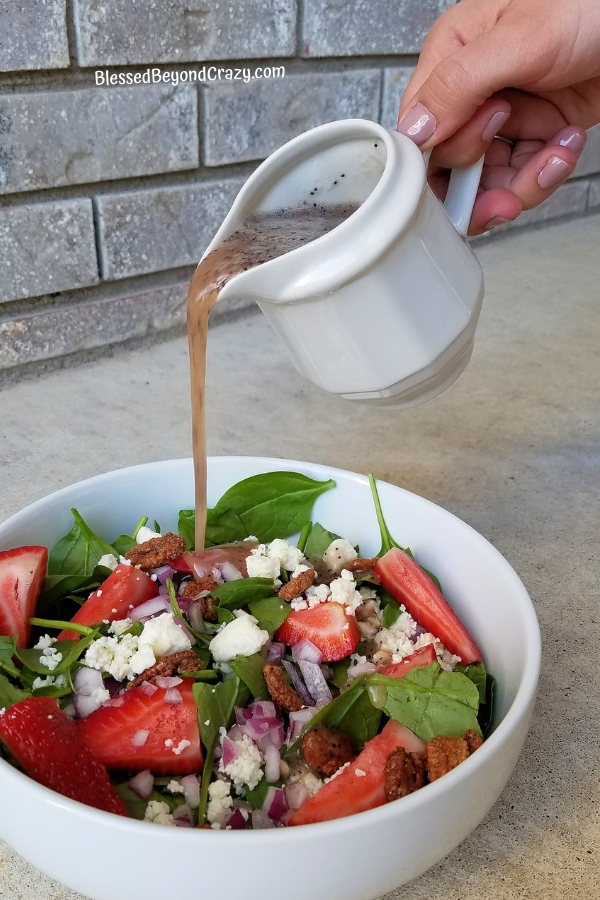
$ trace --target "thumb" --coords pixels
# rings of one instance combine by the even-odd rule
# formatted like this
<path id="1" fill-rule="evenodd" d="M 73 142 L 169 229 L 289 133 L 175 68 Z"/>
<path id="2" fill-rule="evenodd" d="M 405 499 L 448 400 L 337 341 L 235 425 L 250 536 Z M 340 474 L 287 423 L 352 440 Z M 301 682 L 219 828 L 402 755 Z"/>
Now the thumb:
<path id="1" fill-rule="evenodd" d="M 516 87 L 518 83 L 528 83 L 537 74 L 532 71 L 532 62 L 521 48 L 527 45 L 513 29 L 499 24 L 438 62 L 412 97 L 397 126 L 397 131 L 410 137 L 417 145 L 425 150 L 430 149 L 448 138 L 469 121 L 479 107 L 493 94 L 506 87 Z"/>

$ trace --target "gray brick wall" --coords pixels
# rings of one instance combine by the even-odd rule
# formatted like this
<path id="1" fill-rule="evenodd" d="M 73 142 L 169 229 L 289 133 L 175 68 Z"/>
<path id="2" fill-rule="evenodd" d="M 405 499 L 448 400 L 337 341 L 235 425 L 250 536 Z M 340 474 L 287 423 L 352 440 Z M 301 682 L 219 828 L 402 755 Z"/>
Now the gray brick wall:
<path id="1" fill-rule="evenodd" d="M 197 261 L 222 220 L 235 194 L 258 162 L 287 140 L 316 124 L 352 116 L 379 120 L 385 127 L 394 128 L 400 99 L 414 68 L 416 54 L 432 21 L 455 0 L 264 0 L 4 0 L 0 10 L 0 374 L 76 353 L 183 328 L 186 286 Z M 588 146 L 572 179 L 545 205 L 522 216 L 513 228 L 600 208 L 600 127 L 592 130 Z"/>

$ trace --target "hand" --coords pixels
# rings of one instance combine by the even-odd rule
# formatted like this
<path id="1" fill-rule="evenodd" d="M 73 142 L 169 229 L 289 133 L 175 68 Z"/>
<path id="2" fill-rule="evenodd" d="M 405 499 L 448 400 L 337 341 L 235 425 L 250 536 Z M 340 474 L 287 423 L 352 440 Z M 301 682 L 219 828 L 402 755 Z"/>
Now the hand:
<path id="1" fill-rule="evenodd" d="M 533 208 L 547 198 L 569 177 L 585 145 L 585 129 L 600 122 L 600 1 L 590 0 L 462 0 L 437 19 L 426 38 L 418 65 L 403 97 L 397 130 L 410 136 L 423 150 L 433 148 L 428 179 L 439 197 L 445 196 L 449 168 L 472 164 L 485 153 L 485 164 L 469 232 L 475 235 L 517 217 L 522 210 Z M 508 140 L 494 140 L 496 134 Z"/>

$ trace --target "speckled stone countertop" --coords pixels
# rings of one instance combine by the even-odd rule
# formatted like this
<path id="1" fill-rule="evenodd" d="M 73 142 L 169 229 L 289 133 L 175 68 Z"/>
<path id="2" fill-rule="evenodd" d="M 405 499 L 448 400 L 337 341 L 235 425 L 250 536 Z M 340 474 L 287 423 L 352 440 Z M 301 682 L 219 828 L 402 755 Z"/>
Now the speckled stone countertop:
<path id="1" fill-rule="evenodd" d="M 574 900 L 595 895 L 600 878 L 600 670 L 599 549 L 600 441 L 600 216 L 525 234 L 514 233 L 477 251 L 486 271 L 487 294 L 472 363 L 453 388 L 425 406 L 400 413 L 354 407 L 301 381 L 260 313 L 214 326 L 210 336 L 208 433 L 210 453 L 280 456 L 314 461 L 375 474 L 425 496 L 461 517 L 488 538 L 510 561 L 530 591 L 541 622 L 544 650 L 538 703 L 526 748 L 508 787 L 481 826 L 452 854 L 418 880 L 388 895 L 388 900 L 463 900 L 568 897 Z M 127 352 L 0 391 L 0 520 L 60 486 L 104 471 L 141 462 L 190 455 L 186 345 L 180 339 L 142 351 Z M 0 899 L 5 900 L 78 900 L 79 896 L 41 874 L 0 842 Z"/>

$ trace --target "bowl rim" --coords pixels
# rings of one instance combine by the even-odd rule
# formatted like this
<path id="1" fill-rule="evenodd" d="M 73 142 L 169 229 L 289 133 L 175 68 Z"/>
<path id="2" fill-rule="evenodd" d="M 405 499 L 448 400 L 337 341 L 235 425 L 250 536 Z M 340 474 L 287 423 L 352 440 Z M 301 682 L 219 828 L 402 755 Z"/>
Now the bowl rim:
<path id="1" fill-rule="evenodd" d="M 541 636 L 539 622 L 531 599 L 519 576 L 500 552 L 481 534 L 457 516 L 430 500 L 392 483 L 377 478 L 377 482 L 435 509 L 476 540 L 495 561 L 513 587 L 521 602 L 526 630 L 526 658 L 522 676 L 513 701 L 505 715 L 475 754 L 440 779 L 403 798 L 401 807 L 391 803 L 353 815 L 295 828 L 280 828 L 232 831 L 201 828 L 163 828 L 161 833 L 165 841 L 176 840 L 179 847 L 198 839 L 198 834 L 213 835 L 207 840 L 224 841 L 233 849 L 237 841 L 262 843 L 274 839 L 281 843 L 292 839 L 297 843 L 304 833 L 307 840 L 319 834 L 324 840 L 335 831 L 342 834 L 359 826 L 385 822 L 393 818 L 402 810 L 409 814 L 414 807 L 441 798 L 478 769 L 484 767 L 516 731 L 535 698 L 541 663 Z M 154 823 L 114 815 L 68 798 L 36 782 L 0 757 L 0 781 L 6 777 L 23 787 L 32 799 L 58 807 L 98 824 L 109 825 L 126 836 L 132 828 L 156 828 Z M 74 489 L 84 485 L 92 487 L 111 479 L 118 473 L 135 473 L 172 468 L 174 464 L 182 469 L 191 467 L 192 461 L 189 456 L 122 467 L 75 482 L 36 500 L 0 523 L 0 541 L 4 532 L 52 500 L 59 500 Z M 327 477 L 343 476 L 368 487 L 367 476 L 353 471 L 311 462 L 271 457 L 221 455 L 208 458 L 208 464 L 224 465 L 249 464 L 266 467 L 264 471 L 276 471 L 278 466 L 287 471 L 299 467 Z"/>

